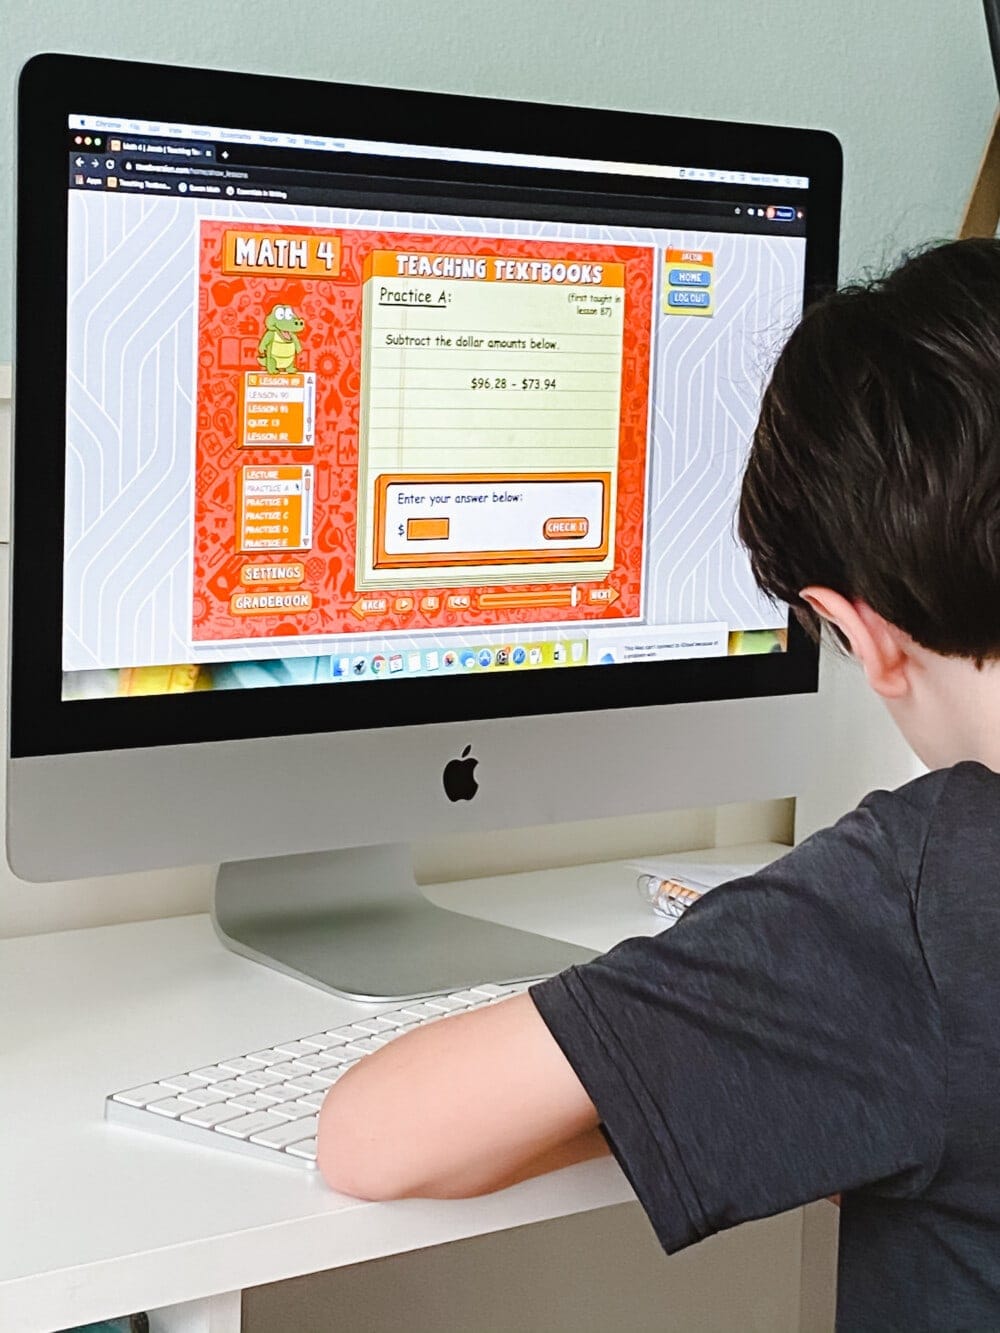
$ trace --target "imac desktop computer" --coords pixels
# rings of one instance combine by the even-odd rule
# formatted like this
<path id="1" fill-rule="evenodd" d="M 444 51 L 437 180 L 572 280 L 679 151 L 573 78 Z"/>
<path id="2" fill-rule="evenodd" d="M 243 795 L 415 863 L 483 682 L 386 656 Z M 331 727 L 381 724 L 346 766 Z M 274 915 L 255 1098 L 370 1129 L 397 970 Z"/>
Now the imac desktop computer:
<path id="1" fill-rule="evenodd" d="M 408 845 L 428 837 L 796 794 L 808 772 L 818 654 L 787 610 L 760 597 L 733 529 L 741 473 L 767 368 L 812 292 L 835 281 L 841 170 L 838 142 L 824 133 L 46 55 L 26 65 L 19 88 L 13 565 L 7 847 L 13 870 L 32 881 L 220 861 L 214 920 L 229 947 L 344 995 L 414 997 L 480 981 L 536 978 L 588 955 L 584 950 L 432 907 L 414 885 Z"/>

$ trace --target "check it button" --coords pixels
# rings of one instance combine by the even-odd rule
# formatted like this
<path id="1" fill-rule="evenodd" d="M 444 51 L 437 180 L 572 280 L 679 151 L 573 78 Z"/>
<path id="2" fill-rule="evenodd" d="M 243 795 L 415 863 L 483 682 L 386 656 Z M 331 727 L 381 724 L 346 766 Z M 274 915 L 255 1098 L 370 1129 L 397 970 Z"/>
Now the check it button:
<path id="1" fill-rule="evenodd" d="M 545 520 L 543 527 L 543 535 L 545 539 L 580 539 L 587 536 L 589 529 L 589 520 L 585 517 L 553 517 Z"/>

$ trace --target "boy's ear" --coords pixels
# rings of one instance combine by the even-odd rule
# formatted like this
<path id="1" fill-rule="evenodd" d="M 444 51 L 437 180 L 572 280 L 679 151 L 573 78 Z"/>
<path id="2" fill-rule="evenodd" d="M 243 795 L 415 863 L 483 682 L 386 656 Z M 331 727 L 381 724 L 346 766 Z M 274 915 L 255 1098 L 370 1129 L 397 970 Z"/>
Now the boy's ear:
<path id="1" fill-rule="evenodd" d="M 909 691 L 907 668 L 910 664 L 909 637 L 863 601 L 852 601 L 831 589 L 819 586 L 811 586 L 801 590 L 800 595 L 816 613 L 839 629 L 848 641 L 852 654 L 862 666 L 871 687 L 884 698 L 900 698 Z"/>

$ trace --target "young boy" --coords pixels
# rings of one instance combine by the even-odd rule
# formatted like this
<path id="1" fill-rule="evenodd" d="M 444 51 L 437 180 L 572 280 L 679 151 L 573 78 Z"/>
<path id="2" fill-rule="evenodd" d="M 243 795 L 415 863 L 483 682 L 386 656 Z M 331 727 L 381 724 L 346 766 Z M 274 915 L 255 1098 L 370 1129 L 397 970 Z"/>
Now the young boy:
<path id="1" fill-rule="evenodd" d="M 1000 1329 L 1000 615 L 1000 241 L 950 243 L 918 255 L 884 280 L 842 291 L 811 307 L 783 350 L 765 394 L 743 485 L 738 525 L 762 589 L 786 601 L 814 634 L 824 621 L 850 651 L 929 773 L 894 793 L 875 792 L 832 828 L 812 836 L 771 868 L 712 892 L 658 937 L 632 940 L 505 1003 L 416 1031 L 364 1061 L 331 1089 L 320 1118 L 319 1163 L 330 1185 L 367 1198 L 471 1195 L 610 1150 L 617 1156 L 668 1253 L 731 1225 L 842 1192 L 838 1326 L 841 1330 Z"/>

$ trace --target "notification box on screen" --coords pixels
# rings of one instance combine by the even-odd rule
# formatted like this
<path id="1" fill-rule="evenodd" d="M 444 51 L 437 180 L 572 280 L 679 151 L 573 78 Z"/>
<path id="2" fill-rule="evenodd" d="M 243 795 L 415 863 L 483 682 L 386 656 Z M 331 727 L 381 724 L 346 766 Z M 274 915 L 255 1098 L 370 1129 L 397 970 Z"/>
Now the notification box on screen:
<path id="1" fill-rule="evenodd" d="M 503 563 L 601 560 L 607 556 L 611 473 L 553 474 L 522 473 L 518 474 L 442 474 L 436 477 L 383 475 L 377 481 L 376 514 L 378 541 L 377 567 L 402 568 L 414 565 L 450 567 Z"/>

